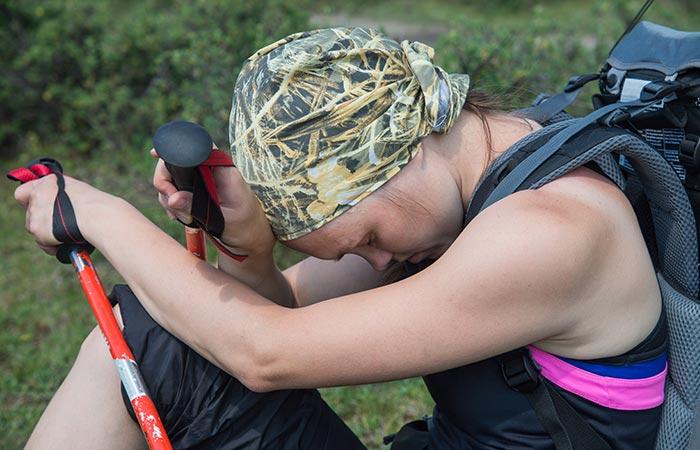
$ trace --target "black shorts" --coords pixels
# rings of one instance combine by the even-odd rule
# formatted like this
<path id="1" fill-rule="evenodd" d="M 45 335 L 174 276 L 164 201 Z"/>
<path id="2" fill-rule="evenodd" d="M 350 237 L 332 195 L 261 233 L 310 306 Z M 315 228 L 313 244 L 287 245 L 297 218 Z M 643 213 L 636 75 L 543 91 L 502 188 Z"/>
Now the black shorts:
<path id="1" fill-rule="evenodd" d="M 331 450 L 362 449 L 366 448 L 347 426 L 323 400 L 317 390 L 283 390 L 265 393 L 257 393 L 250 390 L 232 376 L 212 364 L 158 325 L 143 308 L 128 286 L 116 284 L 109 298 L 120 305 L 124 326 L 124 335 L 135 356 L 148 389 L 175 449 L 326 449 Z M 122 396 L 130 415 L 136 419 L 126 393 L 122 387 Z"/>

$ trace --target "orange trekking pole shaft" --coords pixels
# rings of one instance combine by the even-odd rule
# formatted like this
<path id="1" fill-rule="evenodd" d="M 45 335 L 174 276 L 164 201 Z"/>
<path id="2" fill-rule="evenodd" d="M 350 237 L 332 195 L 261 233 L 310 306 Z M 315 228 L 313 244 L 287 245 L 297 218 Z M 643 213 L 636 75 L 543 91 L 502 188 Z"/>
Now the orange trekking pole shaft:
<path id="1" fill-rule="evenodd" d="M 185 227 L 186 246 L 189 251 L 195 256 L 205 261 L 207 260 L 207 253 L 206 249 L 205 236 L 203 231 L 199 228 Z"/>
<path id="2" fill-rule="evenodd" d="M 141 429 L 151 450 L 171 450 L 172 446 L 155 406 L 147 391 L 134 356 L 125 340 L 114 315 L 110 302 L 107 297 L 87 251 L 75 247 L 70 253 L 70 259 L 77 272 L 81 285 L 101 331 L 107 342 L 109 350 L 117 368 L 120 379 L 130 401 Z"/>

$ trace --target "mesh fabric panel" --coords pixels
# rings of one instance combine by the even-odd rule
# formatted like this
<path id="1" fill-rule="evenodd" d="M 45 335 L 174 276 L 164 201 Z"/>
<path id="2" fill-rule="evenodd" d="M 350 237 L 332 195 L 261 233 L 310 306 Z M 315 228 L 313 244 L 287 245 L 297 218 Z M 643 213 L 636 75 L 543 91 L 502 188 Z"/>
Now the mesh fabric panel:
<path id="1" fill-rule="evenodd" d="M 695 410 L 700 392 L 700 305 L 679 292 L 668 283 L 662 274 L 657 274 L 668 319 L 670 339 L 669 370 L 670 381 L 666 385 L 666 397 L 663 409 L 662 422 L 657 439 L 657 449 L 669 450 L 676 449 L 697 448 L 697 440 L 694 447 L 689 447 Z"/>
<path id="2" fill-rule="evenodd" d="M 625 178 L 619 165 L 611 153 L 603 153 L 594 159 L 594 160 L 605 174 L 616 183 L 619 188 L 624 191 L 626 184 Z"/>

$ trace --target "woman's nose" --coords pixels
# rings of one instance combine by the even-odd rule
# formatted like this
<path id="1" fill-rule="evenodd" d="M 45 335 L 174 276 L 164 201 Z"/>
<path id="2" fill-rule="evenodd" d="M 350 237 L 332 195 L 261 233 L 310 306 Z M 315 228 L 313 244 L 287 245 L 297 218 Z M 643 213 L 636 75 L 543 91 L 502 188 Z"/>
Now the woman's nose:
<path id="1" fill-rule="evenodd" d="M 394 255 L 390 252 L 367 245 L 355 249 L 352 253 L 354 253 L 362 257 L 369 262 L 376 271 L 383 271 L 387 269 Z"/>

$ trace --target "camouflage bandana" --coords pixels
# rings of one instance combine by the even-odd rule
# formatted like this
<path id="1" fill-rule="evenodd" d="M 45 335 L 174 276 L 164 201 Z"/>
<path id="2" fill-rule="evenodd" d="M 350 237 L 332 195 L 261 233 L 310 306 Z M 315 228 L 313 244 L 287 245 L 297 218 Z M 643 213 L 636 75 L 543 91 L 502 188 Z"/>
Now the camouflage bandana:
<path id="1" fill-rule="evenodd" d="M 432 132 L 447 133 L 462 109 L 469 87 L 469 75 L 449 74 L 432 63 L 434 50 L 421 42 L 397 42 L 371 29 L 359 28 L 332 28 L 294 34 L 259 50 L 246 61 L 235 85 L 229 128 L 232 155 L 236 165 L 257 196 L 277 238 L 281 240 L 291 240 L 317 229 L 341 214 L 383 185 L 411 160 L 419 149 L 421 139 Z"/>

